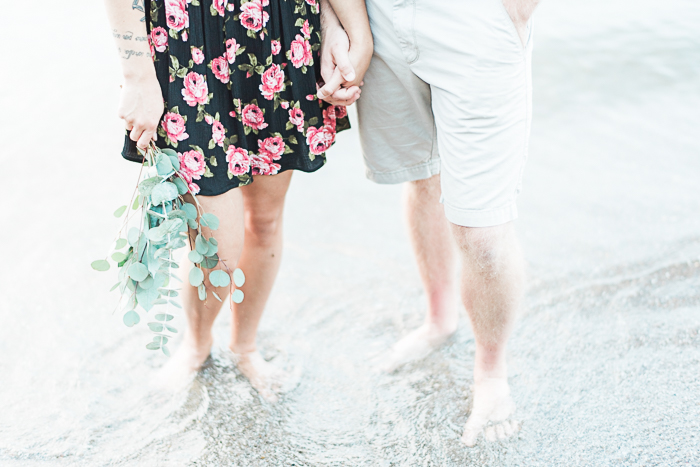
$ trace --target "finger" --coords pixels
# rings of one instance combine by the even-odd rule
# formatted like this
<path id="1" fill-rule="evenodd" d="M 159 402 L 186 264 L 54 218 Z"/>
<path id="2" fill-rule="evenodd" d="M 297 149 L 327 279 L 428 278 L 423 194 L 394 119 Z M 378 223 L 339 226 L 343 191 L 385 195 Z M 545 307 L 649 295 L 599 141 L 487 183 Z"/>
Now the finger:
<path id="1" fill-rule="evenodd" d="M 334 72 L 335 68 L 331 54 L 324 54 L 321 59 L 320 73 L 324 81 L 330 80 Z"/>
<path id="2" fill-rule="evenodd" d="M 143 132 L 136 143 L 137 147 L 138 147 L 145 150 L 148 146 L 150 142 L 153 138 L 153 134 L 154 134 L 153 130 L 147 130 Z"/>
<path id="3" fill-rule="evenodd" d="M 320 99 L 324 99 L 332 94 L 339 89 L 344 80 L 337 66 L 331 77 L 318 91 L 317 95 Z"/>
<path id="4" fill-rule="evenodd" d="M 345 50 L 334 53 L 335 62 L 337 67 L 345 81 L 350 81 L 354 80 L 356 75 L 354 68 L 351 63 L 348 50 Z"/>
<path id="5" fill-rule="evenodd" d="M 137 127 L 133 127 L 131 131 L 129 136 L 132 141 L 137 142 L 141 136 L 144 130 L 141 126 L 141 128 Z"/>
<path id="6" fill-rule="evenodd" d="M 131 131 L 133 128 L 133 123 L 129 121 L 125 121 L 125 127 L 127 131 Z"/>
<path id="7" fill-rule="evenodd" d="M 355 86 L 345 88 L 341 88 L 332 94 L 331 98 L 338 100 L 347 100 L 353 98 L 358 95 L 359 87 Z"/>

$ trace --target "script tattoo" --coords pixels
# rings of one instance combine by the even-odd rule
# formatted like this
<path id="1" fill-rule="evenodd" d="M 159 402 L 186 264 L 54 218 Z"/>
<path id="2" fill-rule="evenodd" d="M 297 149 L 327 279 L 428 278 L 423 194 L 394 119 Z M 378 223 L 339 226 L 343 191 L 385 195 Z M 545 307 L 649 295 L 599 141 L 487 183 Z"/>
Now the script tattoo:
<path id="1" fill-rule="evenodd" d="M 141 22 L 145 22 L 145 11 L 144 0 L 133 0 L 132 7 L 133 10 L 135 10 L 139 11 L 143 13 L 143 15 L 140 20 Z"/>

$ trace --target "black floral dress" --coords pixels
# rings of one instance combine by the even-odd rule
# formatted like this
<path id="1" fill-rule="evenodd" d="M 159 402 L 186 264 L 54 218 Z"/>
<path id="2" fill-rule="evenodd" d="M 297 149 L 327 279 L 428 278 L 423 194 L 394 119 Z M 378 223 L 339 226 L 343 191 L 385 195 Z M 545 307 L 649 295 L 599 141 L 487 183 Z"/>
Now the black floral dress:
<path id="1" fill-rule="evenodd" d="M 165 112 L 159 128 L 157 145 L 163 148 L 170 147 L 178 152 L 182 169 L 193 193 L 208 196 L 217 195 L 239 186 L 251 183 L 254 175 L 271 175 L 291 169 L 313 172 L 325 164 L 325 151 L 334 143 L 336 132 L 350 127 L 345 107 L 332 106 L 316 98 L 316 83 L 319 79 L 320 20 L 318 0 L 145 0 L 147 24 L 152 55 L 165 102 Z M 127 136 L 122 156 L 130 160 L 142 162 L 134 143 Z"/>

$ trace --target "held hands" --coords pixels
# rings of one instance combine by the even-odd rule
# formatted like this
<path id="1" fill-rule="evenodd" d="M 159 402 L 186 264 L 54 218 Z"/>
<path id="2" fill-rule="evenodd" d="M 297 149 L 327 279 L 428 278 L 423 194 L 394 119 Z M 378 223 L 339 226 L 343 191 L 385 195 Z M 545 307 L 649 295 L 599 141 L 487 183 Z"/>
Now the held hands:
<path id="1" fill-rule="evenodd" d="M 326 25 L 323 29 L 323 37 L 321 51 L 321 75 L 325 83 L 318 89 L 317 97 L 331 104 L 347 106 L 351 105 L 360 97 L 362 81 L 372 56 L 372 44 L 371 39 L 351 44 L 346 31 L 338 24 Z"/>
<path id="2" fill-rule="evenodd" d="M 127 130 L 131 132 L 129 138 L 137 143 L 137 147 L 145 149 L 151 141 L 156 139 L 156 132 L 164 109 L 164 105 L 160 86 L 155 75 L 144 78 L 127 78 L 122 88 L 121 98 L 118 112 L 118 116 L 125 121 Z"/>

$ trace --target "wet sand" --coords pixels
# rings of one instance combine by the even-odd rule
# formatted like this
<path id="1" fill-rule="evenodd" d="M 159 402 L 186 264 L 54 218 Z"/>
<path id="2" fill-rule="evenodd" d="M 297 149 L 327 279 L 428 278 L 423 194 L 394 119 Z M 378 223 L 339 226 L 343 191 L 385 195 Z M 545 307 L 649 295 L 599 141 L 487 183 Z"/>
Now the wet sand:
<path id="1" fill-rule="evenodd" d="M 261 326 L 259 344 L 265 356 L 302 373 L 296 388 L 273 406 L 257 396 L 226 357 L 230 316 L 223 311 L 217 322 L 215 351 L 191 388 L 174 396 L 150 393 L 145 384 L 167 358 L 144 348 L 149 330 L 124 328 L 110 289 L 114 275 L 93 273 L 88 263 L 103 254 L 118 225 L 110 214 L 129 197 L 137 178 L 137 166 L 121 161 L 122 125 L 116 117 L 120 74 L 102 4 L 84 1 L 31 8 L 17 3 L 5 9 L 9 21 L 0 32 L 6 50 L 0 95 L 5 195 L 0 280 L 0 464 L 11 466 L 69 465 L 218 466 L 467 466 L 700 466 L 700 142 L 696 136 L 700 123 L 700 6 L 691 0 L 640 2 L 632 9 L 623 0 L 543 2 L 535 28 L 533 134 L 517 225 L 528 264 L 528 290 L 509 353 L 512 387 L 523 429 L 515 441 L 465 448 L 458 440 L 468 413 L 474 341 L 464 312 L 458 333 L 438 353 L 387 376 L 372 372 L 372 359 L 421 322 L 425 303 L 400 214 L 400 186 L 379 186 L 365 180 L 356 131 L 342 133 L 321 172 L 295 175 L 287 204 L 285 252 L 281 272 Z"/>

